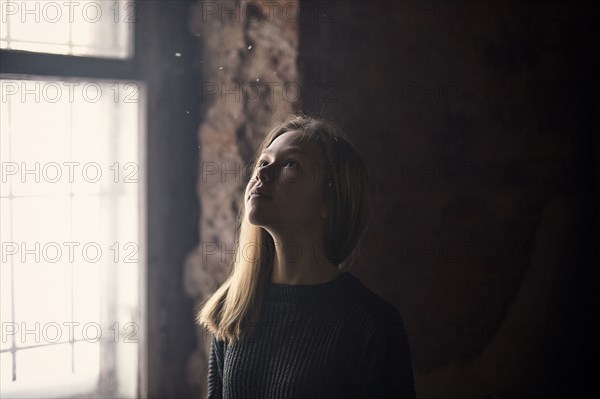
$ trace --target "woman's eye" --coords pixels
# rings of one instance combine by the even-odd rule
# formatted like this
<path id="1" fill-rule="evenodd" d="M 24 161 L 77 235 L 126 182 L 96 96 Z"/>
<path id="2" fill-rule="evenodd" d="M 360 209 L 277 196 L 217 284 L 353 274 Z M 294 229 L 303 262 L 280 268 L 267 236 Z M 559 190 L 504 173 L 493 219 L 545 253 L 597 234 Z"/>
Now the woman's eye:
<path id="1" fill-rule="evenodd" d="M 286 167 L 288 166 L 293 167 L 298 167 L 299 165 L 299 163 L 293 159 L 289 159 L 284 162 L 283 161 L 283 166 Z M 268 164 L 268 162 L 264 160 L 262 160 L 257 163 L 257 168 L 260 168 Z"/>

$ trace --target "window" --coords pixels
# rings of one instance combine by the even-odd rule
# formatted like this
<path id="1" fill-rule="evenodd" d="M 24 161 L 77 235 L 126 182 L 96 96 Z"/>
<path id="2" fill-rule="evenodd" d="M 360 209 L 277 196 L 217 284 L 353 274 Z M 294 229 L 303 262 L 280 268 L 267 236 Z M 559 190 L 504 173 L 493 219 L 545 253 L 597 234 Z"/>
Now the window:
<path id="1" fill-rule="evenodd" d="M 106 0 L 94 1 L 20 1 L 0 0 L 2 15 L 2 22 L 0 30 L 0 48 L 57 54 L 119 58 L 130 58 L 133 51 L 132 30 L 135 20 L 135 3 L 131 1 Z"/>
<path id="2" fill-rule="evenodd" d="M 146 92 L 144 84 L 122 71 L 129 70 L 133 53 L 134 3 L 126 1 L 78 1 L 65 2 L 29 1 L 1 1 L 2 19 L 0 42 L 2 60 L 0 126 L 1 187 L 0 192 L 1 243 L 0 298 L 1 339 L 0 344 L 0 388 L 2 397 L 65 397 L 83 395 L 98 397 L 137 397 L 143 330 L 145 252 L 142 240 L 145 235 L 144 129 Z M 38 69 L 36 74 L 31 73 L 32 64 Z"/>

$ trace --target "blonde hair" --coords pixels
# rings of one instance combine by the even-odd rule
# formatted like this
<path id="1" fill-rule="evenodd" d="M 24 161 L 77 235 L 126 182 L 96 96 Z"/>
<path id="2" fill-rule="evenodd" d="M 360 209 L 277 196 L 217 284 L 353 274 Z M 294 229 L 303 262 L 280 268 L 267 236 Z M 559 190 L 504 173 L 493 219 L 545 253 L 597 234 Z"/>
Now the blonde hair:
<path id="1" fill-rule="evenodd" d="M 340 271 L 348 271 L 358 252 L 359 244 L 371 217 L 370 182 L 367 168 L 345 134 L 333 123 L 321 118 L 310 117 L 300 112 L 291 114 L 269 131 L 251 161 L 249 166 L 251 171 L 256 171 L 256 163 L 259 156 L 278 136 L 290 131 L 300 131 L 302 137 L 317 143 L 323 151 L 325 169 L 324 174 L 324 190 L 328 211 L 328 216 L 323 251 L 328 260 L 337 266 Z M 238 242 L 233 261 L 232 272 L 219 288 L 199 306 L 196 322 L 215 335 L 217 339 L 234 342 L 251 332 L 256 325 L 260 311 L 264 290 L 271 281 L 274 256 L 274 241 L 266 230 L 249 222 L 245 210 L 244 202 L 242 197 L 237 228 Z"/>

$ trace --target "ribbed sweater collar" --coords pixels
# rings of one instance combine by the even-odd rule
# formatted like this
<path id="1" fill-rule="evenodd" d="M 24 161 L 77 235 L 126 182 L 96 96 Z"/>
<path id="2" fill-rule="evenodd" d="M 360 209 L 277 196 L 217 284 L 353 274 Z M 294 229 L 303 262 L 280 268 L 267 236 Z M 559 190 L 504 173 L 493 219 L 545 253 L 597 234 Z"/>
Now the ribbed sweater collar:
<path id="1" fill-rule="evenodd" d="M 267 287 L 265 299 L 269 301 L 279 302 L 284 301 L 295 301 L 320 297 L 326 297 L 337 294 L 346 289 L 353 283 L 354 277 L 347 271 L 328 282 L 317 284 L 287 284 L 269 283 Z"/>

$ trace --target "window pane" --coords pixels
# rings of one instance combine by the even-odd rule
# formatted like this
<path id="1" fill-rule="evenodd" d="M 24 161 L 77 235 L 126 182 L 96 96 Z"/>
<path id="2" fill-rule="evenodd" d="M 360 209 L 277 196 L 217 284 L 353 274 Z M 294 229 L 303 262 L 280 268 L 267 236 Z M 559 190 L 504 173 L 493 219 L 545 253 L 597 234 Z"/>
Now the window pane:
<path id="1" fill-rule="evenodd" d="M 8 102 L 2 101 L 0 103 L 0 132 L 8 132 L 9 122 L 9 117 Z M 0 161 L 4 162 L 9 159 L 9 149 L 10 145 L 9 140 L 9 136 L 6 134 L 2 134 L 0 137 Z M 8 196 L 10 190 L 9 183 L 3 177 L 0 181 L 0 197 Z M 3 93 L 3 87 L 1 92 Z"/>
<path id="2" fill-rule="evenodd" d="M 50 383 L 57 380 L 63 379 L 71 374 L 71 347 L 68 345 L 58 345 L 18 351 L 17 354 L 18 374 L 18 379 L 23 382 L 36 383 Z"/>
<path id="3" fill-rule="evenodd" d="M 0 264 L 0 323 L 2 323 L 3 329 L 2 336 L 0 340 L 0 350 L 6 350 L 11 348 L 13 336 L 10 332 L 15 330 L 17 326 L 13 323 L 11 310 L 12 304 L 11 271 L 12 265 L 5 253 L 15 250 L 16 246 L 10 244 L 11 239 L 10 234 L 11 217 L 9 205 L 9 200 L 5 198 L 0 198 L 0 236 L 3 244 L 2 253 L 3 258 Z M 4 243 L 9 241 L 9 245 Z M 6 371 L 2 369 L 2 374 Z"/>
<path id="4" fill-rule="evenodd" d="M 42 80 L 0 80 L 2 91 L 2 173 L 3 187 L 1 205 L 3 256 L 1 274 L 1 318 L 17 330 L 2 343 L 2 379 L 11 381 L 0 386 L 2 397 L 61 397 L 72 395 L 80 388 L 94 389 L 99 375 L 115 375 L 117 379 L 102 383 L 105 396 L 134 397 L 137 391 L 138 341 L 141 334 L 138 317 L 139 295 L 139 226 L 141 170 L 139 166 L 139 129 L 140 95 L 137 82 L 84 81 Z M 12 382 L 12 344 L 15 339 L 16 380 Z M 57 364 L 49 377 L 42 375 L 55 356 Z"/>
<path id="5" fill-rule="evenodd" d="M 133 53 L 132 38 L 135 19 L 135 4 L 134 0 L 58 1 L 39 0 L 27 1 L 0 0 L 2 15 L 0 35 L 1 48 L 38 52 L 72 55 L 118 58 L 130 58 Z"/>
<path id="6" fill-rule="evenodd" d="M 0 353 L 0 387 L 11 383 L 12 379 L 12 357 L 11 353 Z"/>
<path id="7" fill-rule="evenodd" d="M 53 263 L 57 259 L 61 259 L 62 243 L 70 241 L 70 207 L 67 199 L 56 197 L 45 198 L 34 197 L 32 198 L 15 198 L 12 202 L 13 227 L 12 232 L 13 242 L 19 246 L 19 256 L 11 256 L 14 267 L 14 281 L 15 321 L 19 327 L 21 333 L 17 335 L 17 347 L 22 347 L 69 340 L 66 334 L 56 337 L 56 322 L 60 327 L 65 322 L 70 321 L 71 285 L 71 269 L 67 262 L 60 261 Z"/>
<path id="8" fill-rule="evenodd" d="M 98 380 L 98 368 L 94 366 L 94 362 L 98 363 L 98 357 L 93 355 L 93 351 L 98 349 L 98 344 L 88 344 L 89 348 L 82 348 L 88 352 L 83 352 L 76 347 L 74 351 L 70 344 L 57 345 L 18 351 L 16 358 L 20 378 L 14 382 L 10 380 L 10 376 L 2 369 L 2 381 L 3 397 L 19 397 L 23 398 L 36 397 L 45 397 L 62 398 L 79 393 L 88 392 L 94 388 Z M 6 356 L 9 360 L 2 359 L 2 365 L 9 364 L 10 357 Z M 46 388 L 41 395 L 38 386 L 43 386 Z M 86 361 L 90 363 L 84 365 Z"/>

